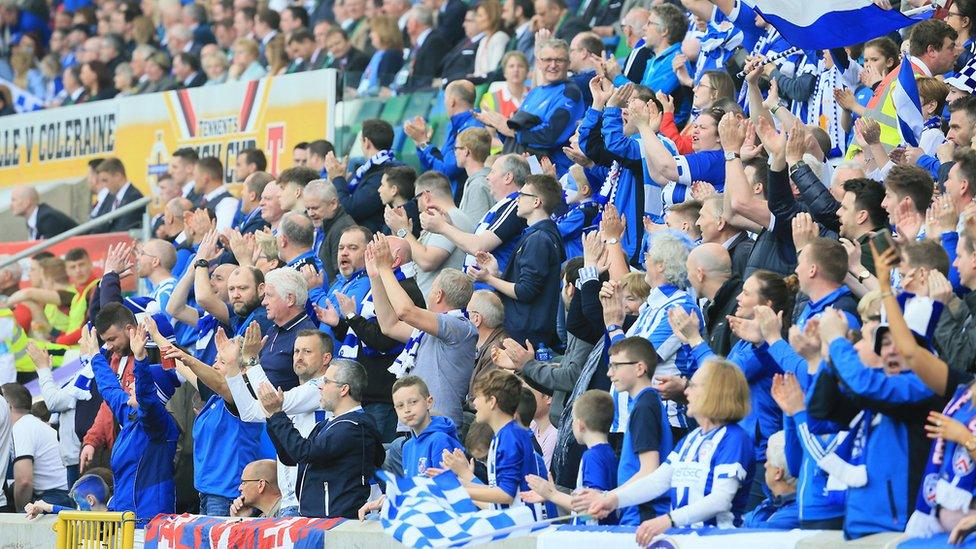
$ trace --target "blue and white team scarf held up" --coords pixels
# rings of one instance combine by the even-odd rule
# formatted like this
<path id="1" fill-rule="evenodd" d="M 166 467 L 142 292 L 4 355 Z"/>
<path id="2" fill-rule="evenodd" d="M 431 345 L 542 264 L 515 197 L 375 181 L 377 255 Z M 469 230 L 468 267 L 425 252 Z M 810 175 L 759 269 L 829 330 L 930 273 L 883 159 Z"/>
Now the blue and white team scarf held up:
<path id="1" fill-rule="evenodd" d="M 906 532 L 914 537 L 925 537 L 944 532 L 937 515 L 937 510 L 941 508 L 964 513 L 969 510 L 976 484 L 976 465 L 964 446 L 940 437 L 933 441 L 916 504 L 915 510 L 907 523 Z M 976 433 L 976 409 L 973 405 L 973 392 L 971 386 L 960 386 L 942 413 L 965 425 L 970 433 Z"/>
<path id="2" fill-rule="evenodd" d="M 835 448 L 833 452 L 818 460 L 818 466 L 836 480 L 849 487 L 861 487 L 867 485 L 866 450 L 870 429 L 880 423 L 882 415 L 869 410 L 861 410 L 850 423 L 849 431 L 838 433 Z"/>
<path id="3" fill-rule="evenodd" d="M 394 374 L 398 379 L 410 374 L 415 366 L 417 353 L 421 342 L 427 333 L 415 328 L 410 337 L 403 350 L 393 363 L 388 369 L 389 372 Z M 455 309 L 444 313 L 452 316 L 468 318 L 468 313 L 466 309 Z"/>
<path id="4" fill-rule="evenodd" d="M 348 191 L 351 192 L 361 183 L 364 176 L 373 167 L 382 165 L 390 161 L 395 159 L 394 154 L 392 150 L 382 150 L 371 157 L 356 170 L 352 178 L 348 183 Z"/>
<path id="5" fill-rule="evenodd" d="M 337 358 L 353 359 L 357 359 L 359 355 L 359 346 L 360 342 L 359 338 L 352 327 L 349 327 L 340 347 L 337 354 Z M 367 320 L 375 318 L 375 307 L 373 301 L 373 296 L 371 288 L 363 298 L 359 314 L 362 317 Z M 407 269 L 408 265 L 412 265 L 412 263 L 394 270 L 394 274 L 397 280 L 400 281 L 413 275 L 412 269 Z M 363 350 L 365 354 L 390 354 L 388 353 L 381 353 L 363 346 Z M 364 270 L 360 276 L 365 276 Z"/>

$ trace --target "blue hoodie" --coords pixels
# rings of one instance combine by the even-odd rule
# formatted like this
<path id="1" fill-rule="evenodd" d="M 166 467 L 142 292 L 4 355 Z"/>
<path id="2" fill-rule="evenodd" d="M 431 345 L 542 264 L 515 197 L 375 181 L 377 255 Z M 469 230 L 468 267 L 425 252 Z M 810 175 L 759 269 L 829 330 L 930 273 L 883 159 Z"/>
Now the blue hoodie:
<path id="1" fill-rule="evenodd" d="M 121 388 L 118 378 L 103 355 L 99 354 L 90 359 L 98 388 L 106 404 L 122 427 L 112 448 L 111 467 L 115 477 L 114 494 L 108 505 L 108 511 L 135 511 L 138 526 L 143 526 L 156 515 L 162 513 L 172 514 L 175 510 L 174 463 L 177 443 L 180 433 L 179 427 L 159 398 L 146 360 L 134 362 L 136 396 L 139 406 L 135 410 L 128 405 L 129 395 Z M 84 356 L 82 362 L 88 362 Z"/>
<path id="2" fill-rule="evenodd" d="M 464 451 L 464 447 L 458 440 L 458 435 L 455 423 L 449 418 L 442 416 L 433 416 L 429 425 L 419 435 L 412 437 L 404 443 L 402 450 L 402 459 L 404 475 L 410 477 L 420 475 L 420 461 L 424 459 L 424 467 L 442 468 L 442 453 L 445 449 L 450 452 L 457 448 Z"/>

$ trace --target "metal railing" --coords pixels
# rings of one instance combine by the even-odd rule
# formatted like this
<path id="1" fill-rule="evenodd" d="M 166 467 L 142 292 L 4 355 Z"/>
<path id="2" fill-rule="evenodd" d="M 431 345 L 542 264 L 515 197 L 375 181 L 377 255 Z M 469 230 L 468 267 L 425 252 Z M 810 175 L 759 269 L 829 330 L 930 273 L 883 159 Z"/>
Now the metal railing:
<path id="1" fill-rule="evenodd" d="M 151 201 L 151 197 L 144 197 L 120 207 L 106 214 L 81 224 L 52 238 L 43 240 L 32 246 L 17 253 L 0 260 L 0 269 L 33 255 L 72 237 L 86 233 L 92 229 L 98 227 L 119 217 L 140 209 L 144 209 Z M 141 231 L 144 239 L 148 238 L 149 226 L 148 214 L 144 214 L 143 227 Z"/>

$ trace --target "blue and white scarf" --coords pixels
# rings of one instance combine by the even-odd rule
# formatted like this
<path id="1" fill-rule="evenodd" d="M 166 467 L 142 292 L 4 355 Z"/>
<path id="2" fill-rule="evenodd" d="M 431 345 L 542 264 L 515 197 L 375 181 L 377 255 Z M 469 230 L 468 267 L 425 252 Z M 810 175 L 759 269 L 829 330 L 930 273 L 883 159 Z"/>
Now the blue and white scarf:
<path id="1" fill-rule="evenodd" d="M 360 340 L 351 325 L 347 331 L 346 335 L 341 344 L 337 354 L 339 358 L 351 359 L 356 360 L 359 355 Z M 375 318 L 375 307 L 373 301 L 372 289 L 371 288 L 363 298 L 359 314 L 365 319 L 369 320 Z M 413 275 L 411 270 L 408 275 L 405 269 L 413 263 L 404 266 L 393 270 L 398 282 Z M 387 353 L 383 353 L 364 346 L 363 347 L 364 354 L 372 356 L 385 354 L 389 354 L 399 350 L 394 349 Z M 366 271 L 365 270 L 349 280 L 343 288 L 344 291 L 352 282 L 360 277 L 366 275 Z"/>
<path id="2" fill-rule="evenodd" d="M 616 195 L 619 179 L 622 171 L 622 167 L 617 161 L 613 161 L 609 170 L 608 174 L 605 179 L 599 190 L 593 198 L 596 202 L 600 204 L 601 208 L 609 203 L 613 203 Z"/>
<path id="3" fill-rule="evenodd" d="M 694 83 L 698 83 L 706 70 L 725 70 L 725 63 L 737 48 L 742 45 L 744 36 L 741 30 L 737 28 L 728 20 L 718 23 L 711 21 L 707 24 L 706 31 L 700 38 L 700 51 L 698 60 L 695 66 Z"/>
<path id="4" fill-rule="evenodd" d="M 398 379 L 410 374 L 414 368 L 416 363 L 416 358 L 419 346 L 426 333 L 418 329 L 414 329 L 408 341 L 402 351 L 391 366 L 387 370 L 398 378 Z M 444 313 L 451 316 L 469 318 L 468 313 L 466 309 L 455 309 Z"/>
<path id="5" fill-rule="evenodd" d="M 871 428 L 879 424 L 882 416 L 870 410 L 863 410 L 852 419 L 848 432 L 841 431 L 838 435 L 834 451 L 818 460 L 818 466 L 825 471 L 832 477 L 849 487 L 861 487 L 867 485 L 866 452 L 867 443 Z"/>
<path id="6" fill-rule="evenodd" d="M 922 485 L 917 498 L 915 509 L 908 522 L 905 532 L 915 537 L 927 537 L 933 534 L 944 532 L 937 515 L 937 510 L 940 506 L 953 511 L 966 512 L 970 506 L 976 486 L 976 465 L 964 446 L 944 439 L 940 437 L 933 441 L 923 477 Z M 971 386 L 963 385 L 958 388 L 954 396 L 943 410 L 943 414 L 952 418 L 966 426 L 970 433 L 976 433 L 976 409 L 973 405 L 973 392 Z"/>
<path id="7" fill-rule="evenodd" d="M 374 167 L 382 165 L 395 159 L 393 150 L 382 150 L 371 157 L 356 170 L 352 178 L 348 183 L 347 187 L 349 192 L 353 192 L 362 181 L 362 179 L 367 172 Z"/>

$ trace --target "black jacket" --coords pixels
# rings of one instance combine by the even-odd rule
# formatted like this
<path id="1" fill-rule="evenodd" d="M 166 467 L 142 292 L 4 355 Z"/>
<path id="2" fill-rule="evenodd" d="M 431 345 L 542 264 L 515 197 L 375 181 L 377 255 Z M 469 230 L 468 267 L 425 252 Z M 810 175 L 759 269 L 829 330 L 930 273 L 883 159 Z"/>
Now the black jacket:
<path id="1" fill-rule="evenodd" d="M 42 203 L 37 206 L 36 230 L 38 239 L 49 239 L 77 226 L 77 223 L 67 215 L 47 204 Z"/>
<path id="2" fill-rule="evenodd" d="M 441 65 L 451 47 L 440 34 L 432 30 L 418 49 L 411 52 L 411 57 L 406 61 L 409 65 L 409 76 L 400 91 L 408 92 L 431 87 L 432 79 L 441 73 Z"/>
<path id="3" fill-rule="evenodd" d="M 464 78 L 473 73 L 476 54 L 480 40 L 473 42 L 466 38 L 459 43 L 444 56 L 443 63 L 441 67 L 440 75 L 448 82 Z"/>
<path id="4" fill-rule="evenodd" d="M 346 321 L 343 317 L 333 331 L 341 341 L 351 327 L 359 339 L 359 345 L 357 361 L 363 365 L 367 372 L 367 385 L 362 402 L 370 403 L 375 402 L 392 403 L 392 387 L 397 378 L 387 370 L 398 356 L 397 349 L 401 348 L 402 343 L 383 334 L 376 318 L 367 319 L 358 315 Z M 425 307 L 425 299 L 414 278 L 410 277 L 400 281 L 401 286 L 417 307 Z M 365 346 L 369 351 L 364 350 Z"/>
<path id="5" fill-rule="evenodd" d="M 97 232 L 119 232 L 141 227 L 144 209 L 137 209 L 113 220 L 107 224 L 99 228 Z M 123 194 L 119 207 L 121 207 L 136 201 L 144 196 L 135 186 L 130 183 Z M 112 194 L 105 198 L 111 206 L 114 204 L 115 198 Z"/>
<path id="6" fill-rule="evenodd" d="M 363 73 L 370 60 L 370 56 L 355 48 L 351 48 L 346 56 L 338 59 L 332 59 L 330 63 L 326 64 L 323 68 L 334 68 L 339 71 L 338 80 L 338 85 L 340 90 L 344 87 L 356 88 L 359 84 Z"/>
<path id="7" fill-rule="evenodd" d="M 585 21 L 575 16 L 567 16 L 562 22 L 562 24 L 557 26 L 554 33 L 554 38 L 565 40 L 568 44 L 578 33 L 587 32 L 591 30 Z"/>
<path id="8" fill-rule="evenodd" d="M 466 4 L 460 0 L 448 0 L 447 4 L 443 11 L 435 14 L 437 22 L 434 31 L 440 34 L 449 48 L 455 46 L 464 39 L 463 20 L 468 8 Z"/>
<path id="9" fill-rule="evenodd" d="M 370 491 L 370 480 L 386 458 L 380 436 L 371 417 L 360 409 L 318 423 L 306 437 L 302 436 L 285 413 L 279 411 L 267 419 L 268 432 L 282 463 L 290 466 L 299 465 L 295 489 L 299 502 L 299 513 L 305 517 L 342 517 L 352 519 L 357 517 L 358 509 L 367 501 Z"/>
<path id="10" fill-rule="evenodd" d="M 180 82 L 177 84 L 177 88 L 192 88 L 199 87 L 205 84 L 208 79 L 205 73 L 201 70 L 194 73 L 190 79 L 186 82 Z"/>
<path id="11" fill-rule="evenodd" d="M 726 356 L 737 339 L 731 332 L 725 316 L 734 315 L 737 308 L 737 296 L 741 293 L 742 281 L 737 275 L 734 275 L 722 285 L 716 294 L 715 298 L 706 303 L 702 311 L 709 345 L 716 354 Z"/>
<path id="12" fill-rule="evenodd" d="M 797 186 L 800 192 L 799 199 L 817 223 L 832 230 L 839 232 L 840 228 L 839 218 L 837 214 L 840 204 L 830 193 L 828 189 L 811 168 L 804 163 L 797 163 L 790 174 L 791 179 Z"/>
<path id="13" fill-rule="evenodd" d="M 755 243 L 744 231 L 734 239 L 728 249 L 731 259 L 732 271 L 733 275 L 741 277 L 745 271 L 748 264 L 749 258 L 752 253 Z"/>
<path id="14" fill-rule="evenodd" d="M 349 184 L 345 177 L 339 177 L 332 180 L 337 192 L 340 203 L 346 212 L 359 224 L 365 226 L 374 232 L 379 231 L 384 224 L 383 213 L 383 204 L 377 192 L 386 169 L 403 165 L 396 161 L 389 161 L 383 164 L 371 167 L 363 176 L 357 186 L 350 192 Z"/>

